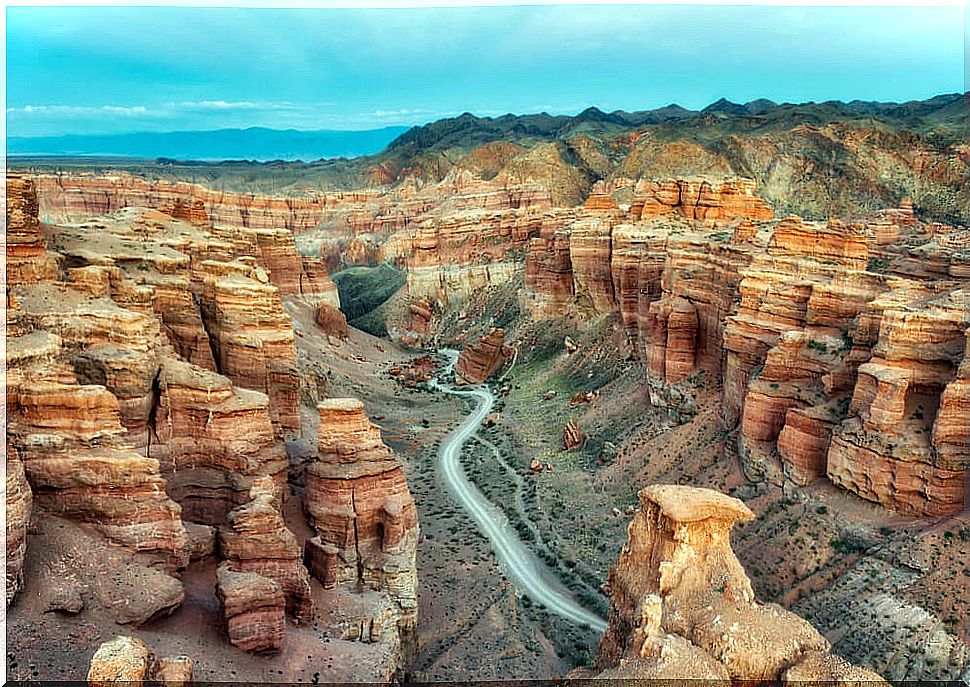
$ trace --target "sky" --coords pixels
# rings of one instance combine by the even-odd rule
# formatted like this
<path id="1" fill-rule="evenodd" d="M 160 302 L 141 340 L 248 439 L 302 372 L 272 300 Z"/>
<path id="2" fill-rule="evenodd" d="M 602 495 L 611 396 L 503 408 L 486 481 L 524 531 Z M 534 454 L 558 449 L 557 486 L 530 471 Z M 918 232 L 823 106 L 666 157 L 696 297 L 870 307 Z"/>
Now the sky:
<path id="1" fill-rule="evenodd" d="M 360 129 L 419 124 L 468 111 L 481 116 L 531 112 L 576 113 L 592 104 L 606 111 L 648 109 L 672 103 L 698 109 L 722 97 L 739 102 L 765 97 L 780 102 L 865 99 L 901 101 L 966 90 L 964 67 L 965 24 L 963 7 L 814 7 L 691 5 L 543 6 L 387 9 L 287 9 L 172 7 L 8 7 L 6 11 L 6 97 L 7 135 L 24 136 L 190 130 L 256 126 L 304 129 Z"/>

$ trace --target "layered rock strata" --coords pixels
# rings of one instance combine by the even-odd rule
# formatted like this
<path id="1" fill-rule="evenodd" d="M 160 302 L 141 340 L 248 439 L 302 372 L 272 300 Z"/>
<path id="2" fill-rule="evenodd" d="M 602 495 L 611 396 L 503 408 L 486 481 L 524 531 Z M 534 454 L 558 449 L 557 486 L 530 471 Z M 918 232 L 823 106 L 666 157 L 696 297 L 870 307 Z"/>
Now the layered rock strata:
<path id="1" fill-rule="evenodd" d="M 59 361 L 62 339 L 47 331 L 37 331 L 7 340 L 7 382 L 8 442 L 20 454 L 38 509 L 92 524 L 112 541 L 131 549 L 159 556 L 168 565 L 181 568 L 185 563 L 186 533 L 181 522 L 181 507 L 167 496 L 158 460 L 137 453 L 126 440 L 127 433 L 122 424 L 118 399 L 103 386 L 79 383 L 72 369 Z"/>
<path id="2" fill-rule="evenodd" d="M 27 532 L 30 520 L 32 507 L 32 494 L 22 462 L 13 447 L 8 446 L 6 455 L 5 494 L 6 551 L 6 603 L 8 607 L 15 595 L 23 587 L 22 570 L 28 542 Z"/>
<path id="3" fill-rule="evenodd" d="M 7 174 L 6 181 L 6 281 L 8 286 L 17 284 L 34 283 L 55 278 L 57 271 L 57 265 L 55 257 L 47 252 L 46 242 L 41 235 L 38 217 L 38 199 L 33 179 L 19 175 Z"/>
<path id="4" fill-rule="evenodd" d="M 205 279 L 202 314 L 214 349 L 217 353 L 217 369 L 237 386 L 266 393 L 271 400 L 270 408 L 274 421 L 287 436 L 299 430 L 299 374 L 297 369 L 294 336 L 290 317 L 282 307 L 278 289 L 274 286 L 228 268 L 225 274 L 213 273 Z"/>
<path id="5" fill-rule="evenodd" d="M 275 437 L 270 412 L 270 399 L 263 393 L 234 386 L 228 378 L 176 359 L 164 359 L 159 378 L 159 399 L 154 421 L 154 441 L 149 448 L 151 455 L 158 458 L 168 481 L 167 490 L 182 506 L 185 520 L 216 526 L 223 524 L 230 510 L 250 500 L 250 490 L 257 479 L 268 476 L 273 484 L 273 497 L 284 498 L 288 463 L 282 443 Z"/>
<path id="6" fill-rule="evenodd" d="M 253 572 L 235 572 L 228 563 L 222 563 L 217 570 L 217 595 L 221 604 L 229 642 L 241 650 L 256 653 L 275 653 L 281 649 L 284 641 L 286 598 L 282 589 L 276 581 Z"/>
<path id="7" fill-rule="evenodd" d="M 631 349 L 648 366 L 651 403 L 670 408 L 673 419 L 689 416 L 689 384 L 706 378 L 721 381 L 724 428 L 737 431 L 741 462 L 750 479 L 806 484 L 823 476 L 865 498 L 906 513 L 934 516 L 958 511 L 963 505 L 961 471 L 966 465 L 966 440 L 954 421 L 960 412 L 968 314 L 962 264 L 970 255 L 954 229 L 921 223 L 904 207 L 840 221 L 810 222 L 795 216 L 773 221 L 763 203 L 750 194 L 751 184 L 734 180 L 696 185 L 691 180 L 638 182 L 635 201 L 624 219 L 608 208 L 543 231 L 529 242 L 521 306 L 536 320 L 571 314 L 618 317 Z"/>
<path id="8" fill-rule="evenodd" d="M 504 345 L 505 333 L 502 328 L 493 328 L 476 342 L 465 346 L 460 353 L 455 369 L 455 376 L 459 383 L 468 384 L 479 384 L 491 377 L 500 369 L 511 354 L 510 348 Z"/>
<path id="9" fill-rule="evenodd" d="M 632 219 L 640 219 L 661 214 L 675 212 L 689 219 L 702 220 L 722 220 L 737 217 L 746 217 L 756 220 L 769 220 L 774 215 L 766 202 L 754 194 L 756 184 L 753 180 L 736 178 L 720 180 L 700 177 L 683 179 L 640 180 L 636 183 L 633 200 L 629 212 Z"/>
<path id="10" fill-rule="evenodd" d="M 294 535 L 286 526 L 280 511 L 281 505 L 274 494 L 275 486 L 270 478 L 262 478 L 253 485 L 251 492 L 252 500 L 229 512 L 224 526 L 219 529 L 219 551 L 231 570 L 238 572 L 256 573 L 277 583 L 285 596 L 287 613 L 298 623 L 310 622 L 314 611 L 308 573 L 302 562 L 302 551 Z"/>
<path id="11" fill-rule="evenodd" d="M 418 532 L 417 511 L 400 464 L 381 439 L 380 428 L 368 421 L 361 402 L 355 399 L 327 399 L 319 404 L 320 425 L 317 441 L 318 455 L 308 464 L 304 497 L 305 513 L 317 537 L 308 541 L 304 554 L 314 575 L 326 586 L 353 589 L 361 587 L 386 594 L 393 604 L 406 666 L 416 650 L 417 598 L 416 555 Z"/>

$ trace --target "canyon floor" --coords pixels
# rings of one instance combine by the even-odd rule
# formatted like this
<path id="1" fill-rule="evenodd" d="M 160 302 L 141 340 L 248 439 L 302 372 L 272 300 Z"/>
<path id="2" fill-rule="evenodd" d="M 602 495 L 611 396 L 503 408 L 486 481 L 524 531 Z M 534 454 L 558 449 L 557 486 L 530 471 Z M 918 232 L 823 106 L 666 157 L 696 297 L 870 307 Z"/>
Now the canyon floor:
<path id="1" fill-rule="evenodd" d="M 957 198 L 930 205 L 893 191 L 823 221 L 773 215 L 794 206 L 770 200 L 762 179 L 602 174 L 562 195 L 573 166 L 542 176 L 559 147 L 539 143 L 530 151 L 484 144 L 434 179 L 412 178 L 360 190 L 266 197 L 120 173 L 8 175 L 7 399 L 8 676 L 36 680 L 82 677 L 98 645 L 122 632 L 142 639 L 157 655 L 191 655 L 197 680 L 345 681 L 538 679 L 621 668 L 624 655 L 645 671 L 663 668 L 663 656 L 683 649 L 720 677 L 778 680 L 803 658 L 847 676 L 827 651 L 892 680 L 966 680 L 970 663 L 970 539 L 966 471 L 970 442 L 970 230 L 947 222 Z M 438 390 L 431 379 L 446 365 L 445 349 L 458 349 L 454 384 L 486 385 L 494 404 L 459 459 L 464 472 L 578 603 L 607 621 L 604 636 L 559 617 L 508 579 L 488 540 L 453 496 L 441 473 L 442 443 L 472 411 L 471 400 Z M 967 179 L 966 148 L 945 147 L 939 188 Z M 761 663 L 736 661 L 735 631 L 768 647 Z M 709 544 L 713 565 L 683 566 L 706 546 L 683 539 L 691 530 Z M 770 655 L 790 637 L 800 637 L 796 654 Z M 720 631 L 722 609 L 745 619 Z M 672 160 L 700 160 L 673 147 Z"/>
<path id="2" fill-rule="evenodd" d="M 411 676 L 422 681 L 456 681 L 468 678 L 499 680 L 514 676 L 551 677 L 564 674 L 577 663 L 573 652 L 587 659 L 598 638 L 572 628 L 568 623 L 527 606 L 502 574 L 483 535 L 449 496 L 437 472 L 436 449 L 442 437 L 457 425 L 468 410 L 461 401 L 440 392 L 406 388 L 387 372 L 415 356 L 394 344 L 352 328 L 346 340 L 326 336 L 314 323 L 314 312 L 299 302 L 286 303 L 292 316 L 305 383 L 331 396 L 363 398 L 368 414 L 381 426 L 383 437 L 401 459 L 420 512 L 421 532 L 418 549 L 420 616 L 419 650 Z M 215 594 L 215 563 L 211 558 L 190 565 L 182 577 L 186 597 L 176 613 L 123 631 L 149 642 L 159 653 L 191 655 L 197 680 L 207 681 L 329 682 L 361 681 L 363 661 L 384 662 L 379 650 L 370 658 L 341 651 L 337 618 L 318 613 L 310 627 L 290 627 L 285 652 L 275 656 L 252 656 L 224 644 L 220 606 Z M 122 629 L 114 622 L 85 613 L 75 616 L 44 612 L 49 586 L 56 583 L 44 569 L 68 549 L 77 551 L 77 539 L 90 542 L 83 528 L 63 519 L 31 533 L 37 539 L 24 565 L 25 586 L 7 615 L 8 678 L 12 680 L 77 680 L 79 659 Z M 310 535 L 297 493 L 286 505 L 286 522 L 301 544 Z M 95 546 L 77 566 L 86 572 L 104 562 L 105 551 Z M 316 415 L 306 403 L 303 407 L 306 441 L 314 441 Z M 314 593 L 321 608 L 336 605 L 315 580 Z"/>

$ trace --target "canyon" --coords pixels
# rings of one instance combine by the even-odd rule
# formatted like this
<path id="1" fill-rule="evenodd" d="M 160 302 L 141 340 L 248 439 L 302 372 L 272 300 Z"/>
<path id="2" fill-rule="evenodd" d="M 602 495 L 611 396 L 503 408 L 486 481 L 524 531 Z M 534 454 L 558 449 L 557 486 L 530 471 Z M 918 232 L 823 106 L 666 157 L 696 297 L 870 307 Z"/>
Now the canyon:
<path id="1" fill-rule="evenodd" d="M 966 556 L 970 551 L 967 469 L 970 458 L 970 234 L 958 203 L 914 198 L 906 185 L 828 204 L 803 181 L 783 189 L 759 172 L 745 178 L 682 141 L 658 143 L 648 132 L 610 153 L 612 172 L 578 178 L 560 156 L 563 141 L 482 143 L 439 174 L 372 169 L 358 189 L 307 189 L 289 196 L 210 188 L 184 179 L 149 178 L 132 171 L 15 170 L 7 174 L 6 461 L 8 676 L 76 680 L 83 664 L 92 685 L 117 679 L 343 681 L 507 679 L 511 676 L 634 679 L 672 677 L 761 682 L 965 679 L 970 667 Z M 967 158 L 946 147 L 919 167 L 942 189 L 968 180 Z M 568 143 L 590 169 L 605 139 L 575 140 Z M 516 556 L 542 562 L 534 581 L 508 563 Z M 740 138 L 733 143 L 758 160 L 766 141 Z M 49 657 L 37 633 L 69 637 Z M 823 125 L 844 144 L 857 133 Z"/>

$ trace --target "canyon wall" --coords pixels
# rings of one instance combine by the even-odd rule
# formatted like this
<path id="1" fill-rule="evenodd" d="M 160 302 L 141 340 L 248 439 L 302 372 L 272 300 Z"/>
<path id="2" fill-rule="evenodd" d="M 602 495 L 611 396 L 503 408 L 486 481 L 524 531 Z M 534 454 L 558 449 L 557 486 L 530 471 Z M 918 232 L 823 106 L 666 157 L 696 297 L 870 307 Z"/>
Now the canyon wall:
<path id="1" fill-rule="evenodd" d="M 559 227 L 542 229 L 529 243 L 521 306 L 536 321 L 575 312 L 619 318 L 630 350 L 648 366 L 651 403 L 666 407 L 685 397 L 679 390 L 702 374 L 721 381 L 723 426 L 737 433 L 737 448 L 750 479 L 807 484 L 822 476 L 859 496 L 911 515 L 938 516 L 962 509 L 969 445 L 958 425 L 965 388 L 964 361 L 970 315 L 966 297 L 968 245 L 963 229 L 917 221 L 910 205 L 843 220 L 811 223 L 793 215 L 776 221 L 745 180 L 703 181 L 687 179 L 636 183 L 633 203 L 625 213 L 603 203 L 599 216 L 580 217 Z"/>
<path id="2" fill-rule="evenodd" d="M 50 523 L 70 521 L 96 540 L 176 575 L 192 561 L 217 555 L 216 589 L 229 642 L 247 652 L 287 651 L 288 617 L 303 626 L 319 621 L 302 543 L 286 524 L 286 503 L 290 496 L 284 440 L 300 435 L 300 375 L 288 300 L 319 309 L 339 307 L 337 291 L 321 260 L 298 254 L 291 231 L 270 221 L 270 213 L 307 210 L 302 206 L 257 202 L 247 224 L 226 215 L 223 198 L 185 194 L 181 186 L 142 197 L 143 186 L 120 184 L 105 205 L 89 205 L 91 187 L 51 200 L 68 203 L 69 214 L 121 209 L 59 227 L 40 222 L 37 189 L 51 189 L 26 178 L 11 177 L 7 221 L 16 239 L 6 246 L 14 274 L 7 288 L 7 444 L 8 604 L 21 586 L 31 511 L 45 533 Z M 352 476 L 338 465 L 327 486 L 348 486 L 358 505 L 362 539 L 341 552 L 362 551 L 361 580 L 375 595 L 358 597 L 357 585 L 341 579 L 347 594 L 328 600 L 327 619 L 336 628 L 368 604 L 387 629 L 355 638 L 380 645 L 363 653 L 382 656 L 376 671 L 405 672 L 416 650 L 416 511 L 400 466 L 375 435 L 365 433 L 362 455 L 381 449 L 380 461 L 365 459 Z M 341 455 L 351 437 L 339 438 L 347 423 L 326 416 L 321 431 L 325 443 L 332 434 L 334 455 Z M 185 599 L 179 579 L 159 572 L 165 579 L 167 613 Z M 308 489 L 308 500 L 320 509 L 330 497 L 338 511 L 348 491 L 320 494 Z M 155 205 L 159 210 L 125 206 L 136 202 Z M 57 603 L 75 613 L 84 605 Z"/>

